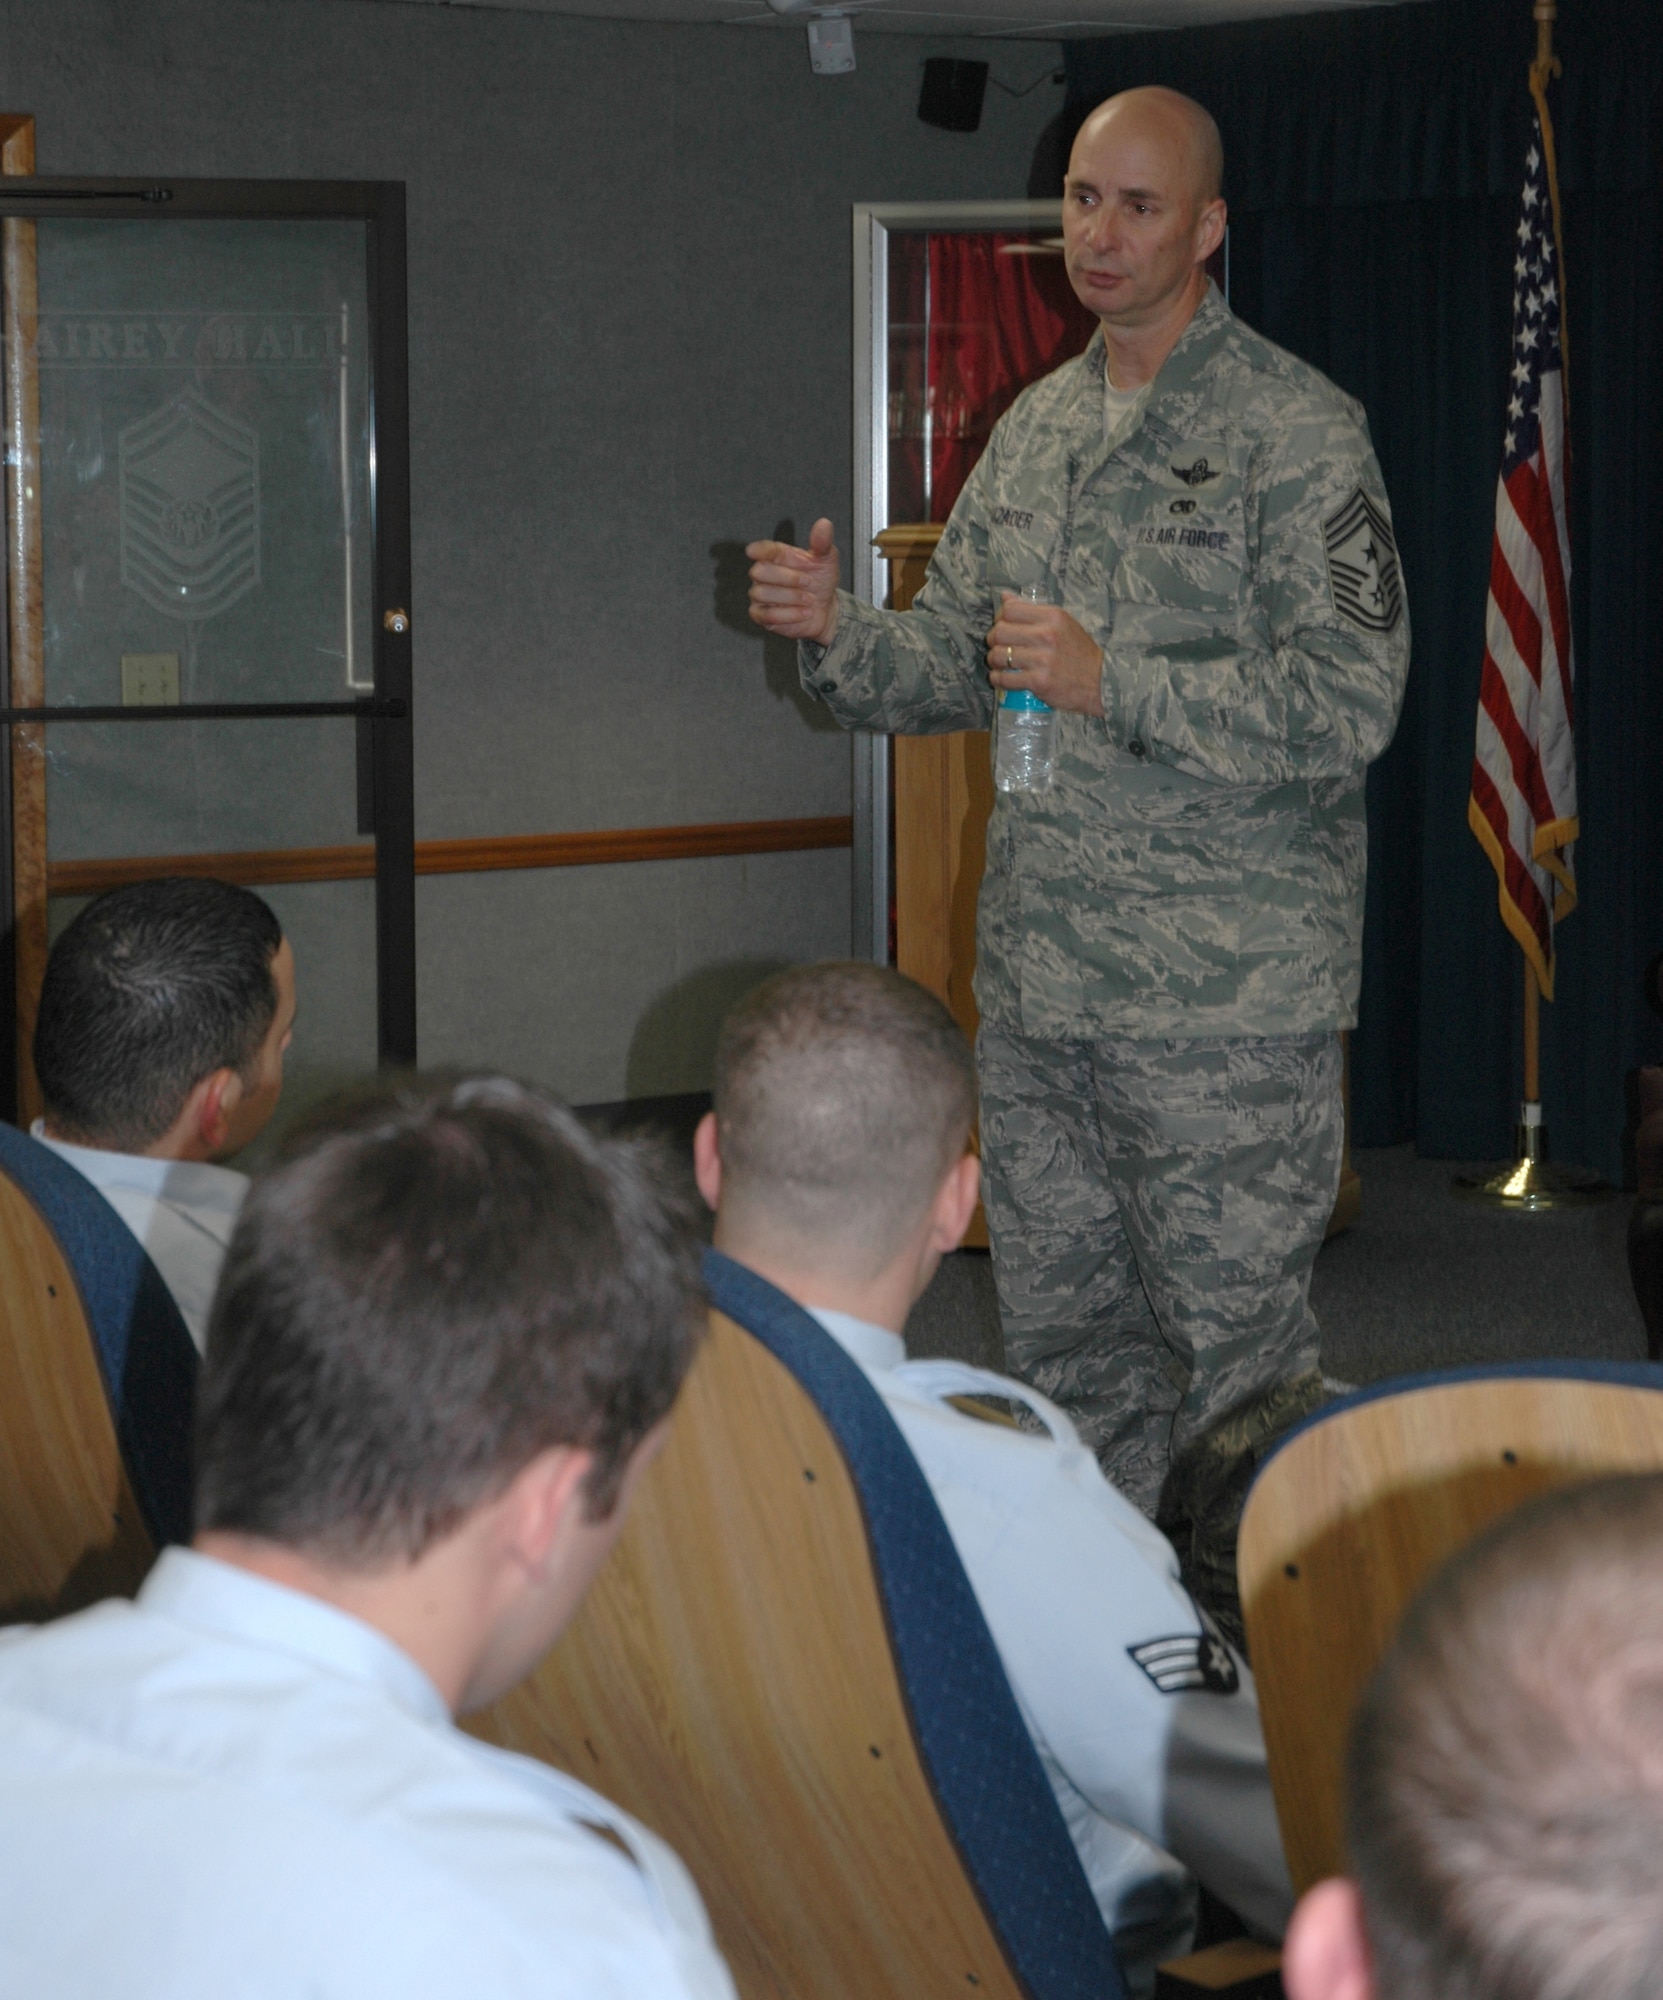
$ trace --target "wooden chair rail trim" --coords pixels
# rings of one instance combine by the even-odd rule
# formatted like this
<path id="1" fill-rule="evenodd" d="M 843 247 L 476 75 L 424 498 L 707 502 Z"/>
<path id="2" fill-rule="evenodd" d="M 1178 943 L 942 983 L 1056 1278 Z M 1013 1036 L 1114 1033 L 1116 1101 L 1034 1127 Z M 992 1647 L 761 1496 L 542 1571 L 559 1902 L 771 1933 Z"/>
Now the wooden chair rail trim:
<path id="1" fill-rule="evenodd" d="M 852 843 L 853 825 L 851 816 L 819 817 L 417 842 L 415 866 L 417 875 L 476 873 L 848 848 Z M 47 866 L 47 890 L 50 895 L 80 896 L 162 875 L 212 877 L 248 886 L 367 879 L 374 876 L 374 847 L 368 842 L 340 846 L 56 861 Z"/>

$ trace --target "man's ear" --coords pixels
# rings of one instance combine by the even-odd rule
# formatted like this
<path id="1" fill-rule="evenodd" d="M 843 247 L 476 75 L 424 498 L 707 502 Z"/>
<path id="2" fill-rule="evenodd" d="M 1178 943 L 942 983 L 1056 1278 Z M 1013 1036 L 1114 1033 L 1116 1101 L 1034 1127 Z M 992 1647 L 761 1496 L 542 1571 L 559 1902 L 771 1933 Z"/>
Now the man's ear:
<path id="1" fill-rule="evenodd" d="M 1318 1883 L 1304 1895 L 1295 1911 L 1283 1947 L 1282 1979 L 1288 2000 L 1372 2000 L 1374 1990 L 1360 1895 L 1356 1882 L 1339 1876 Z"/>
<path id="2" fill-rule="evenodd" d="M 583 1486 L 595 1461 L 593 1451 L 570 1446 L 552 1446 L 539 1453 L 510 1481 L 507 1529 L 512 1549 L 527 1569 L 540 1570 L 570 1520 L 587 1518 Z"/>
<path id="3" fill-rule="evenodd" d="M 715 1112 L 706 1112 L 695 1131 L 693 1145 L 695 1181 L 700 1193 L 713 1213 L 718 1209 L 722 1180 L 722 1164 L 720 1159 L 718 1127 Z"/>
<path id="4" fill-rule="evenodd" d="M 1198 262 L 1204 262 L 1214 254 L 1224 239 L 1227 217 L 1227 207 L 1222 199 L 1217 199 L 1204 206 L 1198 219 L 1197 236 Z"/>
<path id="5" fill-rule="evenodd" d="M 978 1156 L 967 1151 L 949 1170 L 940 1187 L 931 1214 L 931 1232 L 928 1245 L 930 1251 L 945 1255 L 958 1248 L 973 1214 L 979 1194 L 980 1166 Z"/>
<path id="6" fill-rule="evenodd" d="M 237 1071 L 229 1067 L 213 1070 L 193 1086 L 174 1128 L 191 1150 L 181 1157 L 212 1158 L 225 1144 L 232 1116 L 244 1095 L 243 1081 Z"/>

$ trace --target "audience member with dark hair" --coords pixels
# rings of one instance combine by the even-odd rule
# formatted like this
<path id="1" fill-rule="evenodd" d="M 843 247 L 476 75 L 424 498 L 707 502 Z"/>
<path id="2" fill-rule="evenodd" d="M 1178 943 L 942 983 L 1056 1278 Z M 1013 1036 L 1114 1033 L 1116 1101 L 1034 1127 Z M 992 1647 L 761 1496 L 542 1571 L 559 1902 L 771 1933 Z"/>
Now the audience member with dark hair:
<path id="1" fill-rule="evenodd" d="M 761 985 L 728 1016 L 717 1045 L 714 1110 L 695 1135 L 699 1187 L 717 1213 L 715 1245 L 807 1308 L 865 1372 L 889 1408 L 939 1503 L 1135 1994 L 1150 1990 L 1156 1961 L 1188 1944 L 1199 1878 L 1258 1929 L 1279 1936 L 1291 1904 L 1251 1675 L 1184 1591 L 1173 1547 L 1105 1478 L 1065 1415 L 1026 1385 L 951 1361 L 907 1362 L 900 1330 L 945 1253 L 957 1247 L 977 1200 L 978 1162 L 968 1148 L 976 1104 L 970 1047 L 944 1007 L 918 985 L 883 967 L 850 963 L 796 967 Z M 951 1398 L 1004 1398 L 1031 1413 L 1032 1431 L 976 1419 Z"/>
<path id="2" fill-rule="evenodd" d="M 1663 1991 L 1663 1908 L 1657 1862 L 1663 1847 L 1663 1476 L 1647 1474 L 1562 1489 L 1510 1514 L 1441 1570 L 1415 1601 L 1368 1688 L 1353 1727 L 1348 1774 L 1347 1838 L 1356 1878 L 1322 1882 L 1303 1899 L 1288 1935 L 1283 1974 L 1290 2000 L 1652 2000 Z"/>
<path id="3" fill-rule="evenodd" d="M 464 1736 L 449 1718 L 496 1699 L 528 1671 L 568 1622 L 619 1533 L 634 1484 L 660 1444 L 703 1321 L 696 1248 L 684 1206 L 638 1143 L 596 1139 L 548 1098 L 498 1079 L 384 1096 L 313 1130 L 292 1160 L 255 1184 L 238 1223 L 212 1319 L 199 1399 L 196 1544 L 165 1552 L 138 1596 L 0 1639 L 0 1955 L 9 1991 L 171 2000 L 184 1993 L 395 2000 L 733 2000 L 692 1881 L 663 1843 L 571 1777 Z"/>
<path id="4" fill-rule="evenodd" d="M 245 1176 L 219 1164 L 262 1131 L 278 1103 L 296 1008 L 293 952 L 269 906 L 246 889 L 210 879 L 165 878 L 117 888 L 95 899 L 67 928 L 51 952 L 41 993 L 33 1053 L 46 1111 L 32 1131 L 100 1190 L 144 1246 L 170 1289 L 198 1348 L 202 1347 L 219 1268 L 248 1185 Z"/>

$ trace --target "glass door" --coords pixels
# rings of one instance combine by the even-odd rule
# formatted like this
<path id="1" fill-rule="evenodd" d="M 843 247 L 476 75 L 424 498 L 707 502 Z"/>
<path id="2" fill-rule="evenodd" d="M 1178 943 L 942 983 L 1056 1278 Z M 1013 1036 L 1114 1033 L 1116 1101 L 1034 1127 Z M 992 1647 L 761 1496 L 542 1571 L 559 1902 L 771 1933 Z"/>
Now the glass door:
<path id="1" fill-rule="evenodd" d="M 854 593 L 877 605 L 889 600 L 892 577 L 874 538 L 887 528 L 943 522 L 996 419 L 1021 388 L 1084 347 L 1094 324 L 1074 300 L 1060 262 L 1061 202 L 862 204 L 854 210 Z M 854 954 L 883 962 L 892 956 L 894 893 L 891 745 L 884 735 L 857 733 L 854 743 Z"/>
<path id="2" fill-rule="evenodd" d="M 10 964 L 0 990 L 18 1063 L 2 1065 L 18 1117 L 35 1110 L 28 1047 L 46 946 L 85 898 L 117 883 L 165 873 L 213 874 L 257 888 L 274 906 L 295 951 L 302 1014 L 291 1060 L 300 1092 L 415 1058 L 414 892 L 403 189 L 395 185 L 18 180 L 0 183 L 0 311 L 7 452 L 6 784 L 4 894 Z"/>

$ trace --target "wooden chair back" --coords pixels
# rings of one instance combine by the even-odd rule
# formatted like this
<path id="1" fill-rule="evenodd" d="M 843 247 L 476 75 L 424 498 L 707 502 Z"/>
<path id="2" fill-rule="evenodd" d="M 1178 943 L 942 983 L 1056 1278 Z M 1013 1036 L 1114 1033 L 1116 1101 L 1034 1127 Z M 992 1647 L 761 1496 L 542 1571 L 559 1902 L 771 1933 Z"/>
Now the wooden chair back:
<path id="1" fill-rule="evenodd" d="M 644 1478 L 617 1549 L 568 1634 L 534 1677 L 472 1724 L 487 1739 L 556 1764 L 592 1784 L 664 1837 L 691 1867 L 743 2000 L 849 2000 L 850 1995 L 1044 2000 L 1016 1978 L 926 1776 L 876 1584 L 862 1502 L 833 1431 L 792 1373 L 752 1336 L 718 1312 L 680 1400 L 669 1444 Z M 1119 1989 L 1109 1952 L 1109 1982 L 1091 1988 L 1106 1997 Z"/>
<path id="2" fill-rule="evenodd" d="M 155 1555 L 126 1470 L 79 1286 L 58 1242 L 31 1200 L 10 1176 L 0 1172 L 0 1624 L 36 1620 L 137 1588 Z"/>
<path id="3" fill-rule="evenodd" d="M 1539 1370 L 1487 1369 L 1382 1386 L 1321 1413 L 1267 1461 L 1248 1497 L 1239 1543 L 1239 1579 L 1280 1824 L 1295 1889 L 1344 1870 L 1343 1777 L 1347 1736 L 1354 1707 L 1412 1595 L 1439 1565 L 1494 1520 L 1538 1493 L 1606 1474 L 1663 1469 L 1663 1368 L 1568 1364 Z"/>

